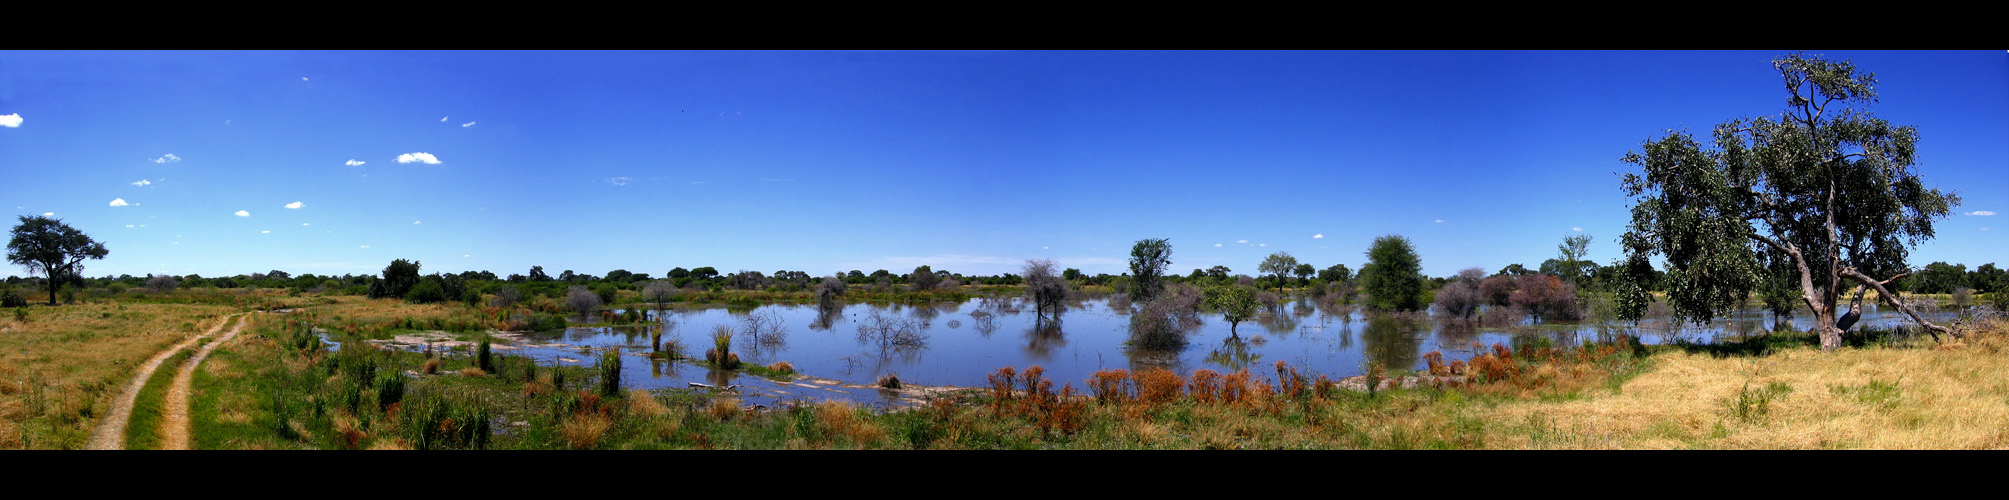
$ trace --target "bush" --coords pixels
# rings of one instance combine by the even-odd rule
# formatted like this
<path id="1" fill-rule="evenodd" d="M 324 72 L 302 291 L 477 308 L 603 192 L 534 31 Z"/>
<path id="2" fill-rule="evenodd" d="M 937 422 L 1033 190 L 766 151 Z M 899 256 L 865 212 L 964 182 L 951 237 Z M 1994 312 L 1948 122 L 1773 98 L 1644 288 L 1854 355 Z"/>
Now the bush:
<path id="1" fill-rule="evenodd" d="M 1459 272 L 1455 281 L 1448 283 L 1438 291 L 1433 301 L 1439 313 L 1462 318 L 1469 318 L 1486 299 L 1481 290 L 1481 284 L 1485 278 L 1484 270 L 1479 268 L 1469 268 Z"/>
<path id="2" fill-rule="evenodd" d="M 601 357 L 599 368 L 600 376 L 599 390 L 601 397 L 612 398 L 621 396 L 620 387 L 621 380 L 622 360 L 618 348 L 610 350 Z"/>
<path id="3" fill-rule="evenodd" d="M 447 300 L 447 295 L 441 284 L 433 280 L 424 280 L 410 289 L 403 298 L 408 302 L 420 304 L 427 304 L 443 302 Z"/>
<path id="4" fill-rule="evenodd" d="M 584 286 L 573 286 L 568 289 L 566 298 L 568 306 L 579 313 L 583 321 L 590 321 L 590 316 L 603 302 L 597 294 L 589 290 Z"/>
<path id="5" fill-rule="evenodd" d="M 13 308 L 24 307 L 28 305 L 27 300 L 12 289 L 10 288 L 0 292 L 0 307 L 8 307 Z"/>
<path id="6" fill-rule="evenodd" d="M 1147 302 L 1130 316 L 1130 337 L 1127 343 L 1136 348 L 1159 350 L 1177 350 L 1186 346 L 1187 340 L 1183 330 L 1184 320 L 1188 313 L 1178 310 L 1172 297 L 1168 295 Z"/>
<path id="7" fill-rule="evenodd" d="M 1575 321 L 1582 317 L 1573 288 L 1555 276 L 1543 274 L 1521 275 L 1517 280 L 1517 290 L 1511 294 L 1510 302 L 1532 316 L 1536 321 L 1553 320 Z"/>
<path id="8" fill-rule="evenodd" d="M 153 275 L 145 282 L 145 286 L 149 291 L 158 292 L 162 292 L 171 291 L 177 288 L 179 281 L 175 277 L 168 275 Z"/>

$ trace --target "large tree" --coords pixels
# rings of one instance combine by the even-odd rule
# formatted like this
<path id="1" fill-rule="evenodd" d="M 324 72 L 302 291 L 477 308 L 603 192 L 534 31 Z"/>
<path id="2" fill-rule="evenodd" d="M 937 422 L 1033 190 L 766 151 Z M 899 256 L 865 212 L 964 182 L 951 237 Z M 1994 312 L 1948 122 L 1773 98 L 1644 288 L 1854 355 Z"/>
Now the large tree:
<path id="1" fill-rule="evenodd" d="M 1280 292 L 1284 285 L 1288 281 L 1286 275 L 1294 271 L 1298 264 L 1297 260 L 1286 252 L 1279 252 L 1269 255 L 1259 266 L 1259 272 L 1269 273 L 1277 277 L 1278 292 Z"/>
<path id="2" fill-rule="evenodd" d="M 1132 279 L 1130 283 L 1130 294 L 1132 299 L 1139 302 L 1147 302 L 1156 297 L 1163 289 L 1163 276 L 1170 263 L 1171 247 L 1168 239 L 1145 239 L 1137 242 L 1133 247 L 1129 268 Z"/>
<path id="3" fill-rule="evenodd" d="M 39 274 L 46 278 L 50 305 L 56 304 L 57 291 L 63 284 L 81 282 L 83 268 L 82 261 L 86 259 L 103 259 L 108 253 L 103 244 L 93 240 L 87 235 L 53 218 L 42 216 L 19 216 L 20 225 L 13 229 L 7 253 L 8 262 L 22 266 L 32 275 Z"/>
<path id="4" fill-rule="evenodd" d="M 1422 308 L 1423 278 L 1421 271 L 1420 258 L 1407 238 L 1392 234 L 1376 238 L 1367 253 L 1369 260 L 1360 273 L 1361 286 L 1369 296 L 1368 307 L 1379 310 L 1412 311 Z"/>
<path id="5" fill-rule="evenodd" d="M 1933 220 L 1947 216 L 1959 197 L 1926 187 L 1915 170 L 1917 131 L 1910 126 L 1895 126 L 1870 114 L 1866 108 L 1875 102 L 1876 78 L 1848 63 L 1793 55 L 1773 61 L 1789 94 L 1785 113 L 1775 118 L 1737 119 L 1714 127 L 1713 147 L 1706 150 L 1685 132 L 1673 132 L 1622 158 L 1644 170 L 1623 176 L 1623 191 L 1634 200 L 1633 218 L 1622 240 L 1627 252 L 1625 283 L 1621 284 L 1621 315 L 1634 320 L 1644 313 L 1651 254 L 1665 256 L 1667 300 L 1678 318 L 1703 323 L 1741 303 L 1765 278 L 1769 266 L 1789 266 L 1803 301 L 1814 313 L 1823 349 L 1839 347 L 1842 331 L 1835 321 L 1846 288 L 1875 289 L 1883 300 L 1934 332 L 1953 333 L 1947 328 L 1924 320 L 1885 286 L 1907 274 L 1907 247 L 1934 236 Z M 1768 248 L 1781 258 L 1766 258 Z"/>

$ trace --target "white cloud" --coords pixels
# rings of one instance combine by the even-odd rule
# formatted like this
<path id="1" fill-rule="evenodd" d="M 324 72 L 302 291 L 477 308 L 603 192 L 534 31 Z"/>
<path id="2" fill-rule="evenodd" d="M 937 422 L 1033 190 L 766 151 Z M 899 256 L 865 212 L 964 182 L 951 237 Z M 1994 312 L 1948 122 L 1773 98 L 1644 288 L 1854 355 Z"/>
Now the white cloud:
<path id="1" fill-rule="evenodd" d="M 128 228 L 134 228 L 135 226 L 131 224 L 126 224 L 125 227 Z"/>
<path id="2" fill-rule="evenodd" d="M 182 159 L 175 155 L 170 153 L 165 155 L 162 157 L 151 160 L 153 162 L 158 164 L 177 163 Z"/>
<path id="3" fill-rule="evenodd" d="M 463 257 L 466 258 L 471 256 L 468 254 L 464 254 Z"/>
<path id="4" fill-rule="evenodd" d="M 1434 223 L 1441 223 L 1445 221 L 1441 219 L 1440 219 L 1436 219 L 1435 218 Z"/>
<path id="5" fill-rule="evenodd" d="M 345 162 L 345 166 L 359 166 L 367 163 L 362 161 L 351 159 Z"/>
<path id="6" fill-rule="evenodd" d="M 422 152 L 402 154 L 397 157 L 398 163 L 411 163 L 418 162 L 428 164 L 440 164 L 441 162 L 437 157 L 431 154 Z"/>
<path id="7" fill-rule="evenodd" d="M 1218 248 L 1224 246 L 1220 243 L 1215 243 L 1213 246 Z"/>
<path id="8" fill-rule="evenodd" d="M 233 213 L 237 216 L 242 217 L 249 217 L 249 212 L 244 210 L 240 210 Z"/>
<path id="9" fill-rule="evenodd" d="M 297 201 L 284 205 L 285 208 L 290 209 L 298 209 L 304 206 L 303 202 L 299 201 Z"/>
<path id="10" fill-rule="evenodd" d="M 55 214 L 52 212 L 46 212 L 42 215 L 45 217 L 53 217 Z"/>
<path id="11" fill-rule="evenodd" d="M 1987 227 L 1983 227 L 1979 229 L 1982 231 L 1987 231 L 1991 230 Z"/>
<path id="12" fill-rule="evenodd" d="M 1997 214 L 1993 211 L 1982 210 L 1977 211 L 1968 212 L 1964 215 L 1979 216 L 1992 216 Z"/>
<path id="13" fill-rule="evenodd" d="M 359 247 L 365 249 L 370 248 L 370 245 L 362 245 Z"/>
<path id="14" fill-rule="evenodd" d="M 268 230 L 263 230 L 262 229 L 261 234 L 268 234 L 272 231 Z"/>
<path id="15" fill-rule="evenodd" d="M 1259 243 L 1258 246 L 1261 247 L 1265 247 L 1267 246 L 1266 243 Z"/>
<path id="16" fill-rule="evenodd" d="M 1051 248 L 1047 246 L 1043 246 L 1042 249 L 1042 250 L 1046 250 Z"/>
<path id="17" fill-rule="evenodd" d="M 108 206 L 115 207 L 121 207 L 130 205 L 126 201 L 121 198 L 116 198 L 110 202 Z"/>
<path id="18" fill-rule="evenodd" d="M 460 125 L 464 128 L 469 127 L 470 127 L 476 124 L 476 122 L 472 121 Z"/>
<path id="19" fill-rule="evenodd" d="M 23 121 L 22 117 L 17 113 L 14 114 L 0 115 L 0 126 L 11 128 L 18 128 Z"/>
<path id="20" fill-rule="evenodd" d="M 143 179 L 133 183 L 129 184 L 140 187 L 145 187 L 151 184 L 153 184 L 147 180 Z"/>
<path id="21" fill-rule="evenodd" d="M 302 77 L 303 82 L 308 81 L 310 80 L 306 77 Z"/>
<path id="22" fill-rule="evenodd" d="M 417 220 L 416 220 L 412 223 L 415 225 L 421 224 L 421 221 Z"/>
<path id="23" fill-rule="evenodd" d="M 616 186 L 624 186 L 632 182 L 631 178 L 623 176 L 624 177 L 615 177 L 607 179 L 607 182 Z"/>
<path id="24" fill-rule="evenodd" d="M 301 225 L 304 227 L 310 226 L 310 223 L 302 223 Z"/>
<path id="25" fill-rule="evenodd" d="M 1311 238 L 1316 239 L 1321 239 L 1324 237 L 1322 233 L 1318 233 L 1320 234 L 1316 234 Z"/>
<path id="26" fill-rule="evenodd" d="M 443 116 L 440 120 L 440 122 L 447 122 L 450 115 L 446 116 Z"/>
<path id="27" fill-rule="evenodd" d="M 1583 229 L 1580 227 L 1571 227 L 1572 231 L 1581 232 Z"/>
<path id="28" fill-rule="evenodd" d="M 1245 239 L 1241 239 L 1243 240 L 1237 240 L 1238 245 L 1239 244 L 1247 244 L 1249 241 Z"/>

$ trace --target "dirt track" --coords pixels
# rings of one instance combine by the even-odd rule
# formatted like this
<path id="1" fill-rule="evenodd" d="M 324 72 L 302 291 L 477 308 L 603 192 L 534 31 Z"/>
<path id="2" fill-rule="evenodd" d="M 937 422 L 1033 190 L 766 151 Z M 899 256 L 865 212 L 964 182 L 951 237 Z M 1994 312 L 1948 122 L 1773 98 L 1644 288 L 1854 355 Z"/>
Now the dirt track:
<path id="1" fill-rule="evenodd" d="M 162 424 L 164 438 L 163 449 L 172 450 L 183 450 L 190 449 L 190 435 L 192 428 L 189 416 L 189 392 L 195 370 L 210 353 L 217 347 L 232 340 L 244 327 L 244 318 L 240 317 L 237 323 L 231 330 L 215 341 L 206 343 L 185 363 L 181 365 L 166 397 Z"/>
<path id="2" fill-rule="evenodd" d="M 160 364 L 201 339 L 210 337 L 220 330 L 234 318 L 239 319 L 239 327 L 230 332 L 232 336 L 241 328 L 243 313 L 223 317 L 217 325 L 200 335 L 190 337 L 153 356 L 140 366 L 119 396 L 112 403 L 110 411 L 94 430 L 86 446 L 89 450 L 116 450 L 125 448 L 125 432 L 136 397 Z M 185 413 L 185 397 L 182 402 L 184 413 L 181 428 L 186 430 Z M 193 361 L 185 365 L 191 367 L 195 365 Z M 186 440 L 185 433 L 182 437 L 185 446 Z M 202 354 L 208 354 L 206 349 Z"/>

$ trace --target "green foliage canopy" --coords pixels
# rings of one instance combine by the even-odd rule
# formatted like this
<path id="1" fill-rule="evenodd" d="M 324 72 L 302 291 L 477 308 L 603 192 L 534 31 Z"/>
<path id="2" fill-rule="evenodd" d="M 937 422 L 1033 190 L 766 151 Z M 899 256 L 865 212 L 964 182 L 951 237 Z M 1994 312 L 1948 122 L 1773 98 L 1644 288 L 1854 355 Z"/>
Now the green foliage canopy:
<path id="1" fill-rule="evenodd" d="M 1632 220 L 1622 241 L 1627 253 L 1625 282 L 1620 285 L 1621 315 L 1637 320 L 1646 308 L 1645 282 L 1652 254 L 1666 257 L 1668 302 L 1678 318 L 1704 323 L 1738 304 L 1776 268 L 1790 266 L 1797 275 L 1801 298 L 1818 316 L 1824 347 L 1838 346 L 1840 331 L 1830 325 L 1845 278 L 1881 290 L 1880 280 L 1905 273 L 1909 246 L 1934 236 L 1933 220 L 1945 217 L 1960 201 L 1956 195 L 1927 188 L 1915 169 L 1918 133 L 1913 127 L 1893 125 L 1855 106 L 1875 103 L 1875 77 L 1848 64 L 1794 54 L 1773 61 L 1788 90 L 1787 111 L 1775 118 L 1737 119 L 1718 125 L 1713 131 L 1713 147 L 1705 149 L 1686 132 L 1672 132 L 1621 158 L 1642 170 L 1622 176 L 1623 191 L 1634 200 Z M 1774 250 L 1783 258 L 1767 258 L 1764 249 Z M 1914 316 L 1914 321 L 1944 331 Z"/>

